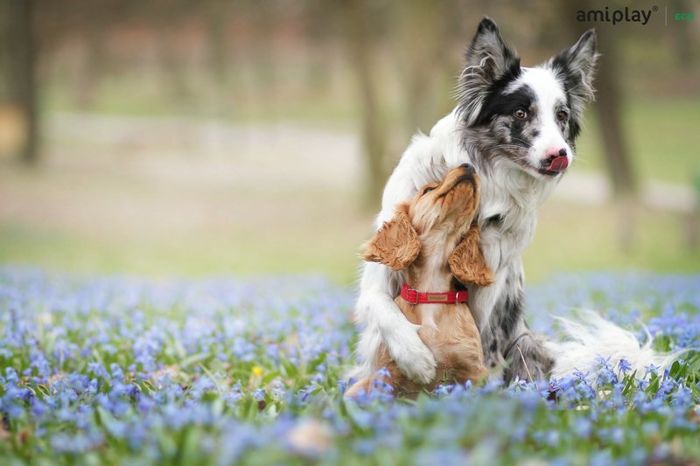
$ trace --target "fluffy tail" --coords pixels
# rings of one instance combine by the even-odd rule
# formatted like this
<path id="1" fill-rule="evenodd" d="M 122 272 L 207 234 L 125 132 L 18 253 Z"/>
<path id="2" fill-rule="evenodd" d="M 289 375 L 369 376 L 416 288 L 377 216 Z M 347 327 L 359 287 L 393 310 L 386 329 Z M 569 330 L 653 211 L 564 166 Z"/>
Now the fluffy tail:
<path id="1" fill-rule="evenodd" d="M 658 353 L 651 348 L 652 338 L 646 327 L 647 339 L 642 345 L 633 333 L 621 328 L 592 311 L 581 311 L 575 319 L 555 317 L 561 324 L 565 337 L 565 341 L 548 341 L 544 344 L 554 357 L 555 362 L 551 375 L 554 379 L 572 375 L 576 371 L 591 374 L 595 373 L 599 367 L 600 358 L 607 359 L 617 371 L 620 367 L 619 363 L 622 359 L 628 363 L 627 369 L 632 372 L 636 371 L 637 377 L 643 377 L 648 366 L 654 366 L 661 372 L 669 367 L 684 351 L 669 353 Z"/>

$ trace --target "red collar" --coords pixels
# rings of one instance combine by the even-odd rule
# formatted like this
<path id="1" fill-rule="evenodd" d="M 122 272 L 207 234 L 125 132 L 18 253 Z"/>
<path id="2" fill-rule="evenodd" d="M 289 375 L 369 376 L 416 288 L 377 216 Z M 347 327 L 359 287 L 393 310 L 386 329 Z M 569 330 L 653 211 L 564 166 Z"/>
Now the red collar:
<path id="1" fill-rule="evenodd" d="M 408 284 L 404 284 L 401 291 L 401 297 L 410 304 L 451 304 L 467 302 L 469 296 L 467 290 L 440 292 L 420 292 L 412 288 Z"/>

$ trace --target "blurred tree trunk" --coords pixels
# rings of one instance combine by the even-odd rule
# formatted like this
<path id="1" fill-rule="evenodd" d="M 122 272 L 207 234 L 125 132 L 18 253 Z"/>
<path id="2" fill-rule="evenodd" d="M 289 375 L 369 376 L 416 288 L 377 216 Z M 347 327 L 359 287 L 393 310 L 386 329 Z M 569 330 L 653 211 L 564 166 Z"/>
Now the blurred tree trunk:
<path id="1" fill-rule="evenodd" d="M 637 184 L 629 154 L 626 133 L 623 127 L 622 118 L 623 98 L 619 81 L 619 69 L 618 52 L 619 32 L 615 31 L 618 40 L 614 40 L 610 35 L 609 27 L 605 25 L 596 27 L 597 39 L 597 47 L 600 54 L 594 85 L 596 89 L 596 102 L 594 106 L 599 125 L 603 146 L 606 165 L 616 199 L 617 198 L 636 194 Z M 572 44 L 585 31 L 592 25 L 576 21 L 576 11 L 580 9 L 589 9 L 594 7 L 593 3 L 589 0 L 573 2 L 562 0 L 562 13 L 568 24 L 566 31 Z"/>
<path id="2" fill-rule="evenodd" d="M 190 107 L 195 98 L 192 91 L 187 74 L 187 68 L 183 62 L 182 55 L 178 49 L 179 45 L 176 39 L 177 32 L 174 31 L 174 26 L 163 20 L 160 31 L 160 43 L 161 63 L 164 81 L 170 84 L 170 91 L 173 101 L 186 107 Z"/>
<path id="3" fill-rule="evenodd" d="M 695 250 L 698 246 L 700 238 L 700 173 L 696 173 L 693 182 L 695 200 L 693 208 L 686 217 L 685 226 L 686 245 L 689 250 Z"/>
<path id="4" fill-rule="evenodd" d="M 618 51 L 615 41 L 610 38 L 609 31 L 601 30 L 598 34 L 598 46 L 602 53 L 599 59 L 598 71 L 596 81 L 597 97 L 595 106 L 606 156 L 606 162 L 616 198 L 637 194 L 637 182 L 630 159 L 626 134 L 622 122 L 622 96 L 620 90 L 618 64 Z"/>
<path id="5" fill-rule="evenodd" d="M 638 190 L 638 183 L 630 156 L 626 133 L 623 123 L 623 97 L 619 80 L 619 32 L 615 31 L 616 37 L 611 37 L 611 31 L 607 25 L 596 26 L 598 50 L 600 54 L 595 82 L 596 94 L 596 102 L 594 106 L 599 126 L 605 162 L 617 207 L 619 223 L 619 241 L 623 250 L 629 251 L 634 241 L 636 220 L 635 209 Z M 590 9 L 595 7 L 590 0 L 574 2 L 562 0 L 561 9 L 572 42 L 591 25 L 576 21 L 576 11 L 580 9 Z"/>
<path id="6" fill-rule="evenodd" d="M 227 90 L 229 83 L 229 68 L 232 54 L 227 42 L 226 28 L 230 15 L 230 8 L 233 4 L 224 3 L 217 0 L 210 0 L 206 5 L 205 19 L 207 26 L 209 54 L 209 62 L 211 77 L 214 84 L 216 94 L 215 103 L 215 112 L 217 116 L 221 117 L 230 110 L 230 103 Z"/>
<path id="7" fill-rule="evenodd" d="M 617 210 L 619 243 L 623 251 L 630 252 L 636 236 L 636 205 L 638 186 L 630 157 L 625 129 L 622 123 L 623 98 L 620 87 L 619 76 L 618 48 L 615 40 L 610 37 L 610 31 L 602 28 L 598 33 L 598 48 L 602 51 L 599 63 L 596 83 L 597 93 L 597 98 L 595 106 L 605 154 L 605 158 L 615 197 Z"/>
<path id="8" fill-rule="evenodd" d="M 186 63 L 187 56 L 182 49 L 182 24 L 187 11 L 180 2 L 174 1 L 170 7 L 165 3 L 151 2 L 143 2 L 141 13 L 153 18 L 153 27 L 159 37 L 158 53 L 163 82 L 167 83 L 169 96 L 178 107 L 190 109 L 197 100 L 192 89 L 188 74 L 189 63 Z"/>
<path id="9" fill-rule="evenodd" d="M 35 0 L 7 0 L 8 19 L 7 24 L 9 41 L 11 45 L 10 67 L 13 72 L 11 88 L 14 97 L 22 112 L 25 122 L 25 134 L 24 143 L 19 155 L 22 161 L 30 165 L 37 163 L 39 158 L 39 118 L 37 106 L 37 89 L 36 66 L 37 53 L 33 25 Z"/>
<path id="10" fill-rule="evenodd" d="M 104 44 L 104 35 L 108 25 L 105 16 L 101 14 L 95 14 L 87 23 L 84 28 L 85 39 L 85 49 L 83 59 L 82 67 L 76 79 L 78 83 L 77 90 L 77 106 L 82 110 L 90 110 L 94 105 L 98 92 L 99 84 L 104 74 L 107 67 L 108 61 Z"/>
<path id="11" fill-rule="evenodd" d="M 306 46 L 308 53 L 308 62 L 306 74 L 306 83 L 307 89 L 317 95 L 326 95 L 331 87 L 332 75 L 332 67 L 329 59 L 333 56 L 334 47 L 332 30 L 337 26 L 337 9 L 335 3 L 319 0 L 310 0 L 305 2 L 304 15 L 305 20 L 304 27 Z"/>
<path id="12" fill-rule="evenodd" d="M 255 99 L 254 106 L 262 108 L 264 113 L 278 118 L 279 109 L 277 105 L 283 92 L 283 76 L 278 75 L 279 64 L 276 59 L 278 53 L 277 38 L 273 32 L 279 25 L 284 11 L 282 2 L 259 2 L 252 0 L 247 3 L 247 15 L 255 33 L 253 45 L 248 48 L 248 61 L 252 63 L 254 76 L 253 85 Z"/>
<path id="13" fill-rule="evenodd" d="M 436 89 L 436 79 L 442 75 L 444 62 L 442 56 L 446 45 L 444 39 L 445 32 L 444 19 L 441 14 L 441 2 L 437 3 L 429 0 L 401 1 L 396 5 L 398 26 L 396 55 L 399 59 L 399 68 L 403 85 L 404 125 L 408 138 L 418 130 L 428 132 L 438 116 L 440 104 Z"/>
<path id="14" fill-rule="evenodd" d="M 677 27 L 671 28 L 671 36 L 674 43 L 674 50 L 676 55 L 676 59 L 679 66 L 684 69 L 690 69 L 693 62 L 693 40 L 691 36 L 691 23 L 676 23 Z M 673 0 L 671 3 L 670 14 L 677 12 L 686 13 L 693 12 L 693 9 L 686 0 Z"/>
<path id="15" fill-rule="evenodd" d="M 387 149 L 387 129 L 385 121 L 381 114 L 378 84 L 377 69 L 372 62 L 372 53 L 373 39 L 367 0 L 345 0 L 344 5 L 346 11 L 347 25 L 347 43 L 353 67 L 357 78 L 361 100 L 362 124 L 362 141 L 365 159 L 366 177 L 366 184 L 364 204 L 368 208 L 377 206 L 380 201 L 386 174 L 384 169 L 385 165 L 385 156 Z"/>

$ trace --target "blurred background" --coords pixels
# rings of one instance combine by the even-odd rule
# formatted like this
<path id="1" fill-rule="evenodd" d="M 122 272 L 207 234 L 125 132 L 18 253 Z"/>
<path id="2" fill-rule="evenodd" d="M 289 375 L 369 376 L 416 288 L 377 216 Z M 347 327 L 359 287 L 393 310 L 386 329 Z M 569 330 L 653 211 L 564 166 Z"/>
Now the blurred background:
<path id="1" fill-rule="evenodd" d="M 417 130 L 426 131 L 455 105 L 453 93 L 465 50 L 482 15 L 494 17 L 507 41 L 517 49 L 524 65 L 534 65 L 571 44 L 583 30 L 596 26 L 602 55 L 597 83 L 599 101 L 588 109 L 575 165 L 541 212 L 537 235 L 525 258 L 529 281 L 543 281 L 564 270 L 639 269 L 672 272 L 700 271 L 698 200 L 700 189 L 700 23 L 698 1 L 635 2 L 634 9 L 655 9 L 648 25 L 577 22 L 577 10 L 625 8 L 626 2 L 399 0 L 257 0 L 1 0 L 0 5 L 0 263 L 36 264 L 51 269 L 84 272 L 122 272 L 153 275 L 320 273 L 346 284 L 357 278 L 359 245 L 368 237 L 386 177 Z"/>

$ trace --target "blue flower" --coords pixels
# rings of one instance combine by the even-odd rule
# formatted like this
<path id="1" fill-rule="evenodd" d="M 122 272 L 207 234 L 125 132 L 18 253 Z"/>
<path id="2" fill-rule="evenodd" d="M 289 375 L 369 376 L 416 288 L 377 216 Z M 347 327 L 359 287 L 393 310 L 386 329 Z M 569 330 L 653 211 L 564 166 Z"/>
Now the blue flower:
<path id="1" fill-rule="evenodd" d="M 317 278 L 267 277 L 258 281 L 222 278 L 154 281 L 131 277 L 86 278 L 48 275 L 34 270 L 0 267 L 0 418 L 4 419 L 0 432 L 15 441 L 28 440 L 19 447 L 42 463 L 69 462 L 78 455 L 100 462 L 129 462 L 149 464 L 167 461 L 178 451 L 204 464 L 260 462 L 297 463 L 304 460 L 304 449 L 290 449 L 288 437 L 300 419 L 321 419 L 333 435 L 315 437 L 312 429 L 303 440 L 323 445 L 313 460 L 323 464 L 362 463 L 369 457 L 414 464 L 455 463 L 510 464 L 523 457 L 550 464 L 579 464 L 584 457 L 592 464 L 641 464 L 671 458 L 673 448 L 696 439 L 700 384 L 695 379 L 696 353 L 688 353 L 675 377 L 650 366 L 637 382 L 631 378 L 631 363 L 622 357 L 599 361 L 600 370 L 543 382 L 518 380 L 506 387 L 495 377 L 481 384 L 444 385 L 413 400 L 394 398 L 389 371 L 381 370 L 372 392 L 352 401 L 341 398 L 348 384 L 342 375 L 351 362 L 356 333 L 349 318 L 354 293 Z M 570 306 L 604 308 L 611 319 L 630 327 L 639 318 L 647 321 L 657 344 L 673 350 L 700 346 L 700 277 L 592 274 L 557 277 L 557 281 L 528 289 L 533 327 L 550 333 L 549 313 L 566 314 Z M 6 451 L 9 462 L 23 462 L 15 449 Z M 251 378 L 251 366 L 259 367 L 259 375 Z"/>

